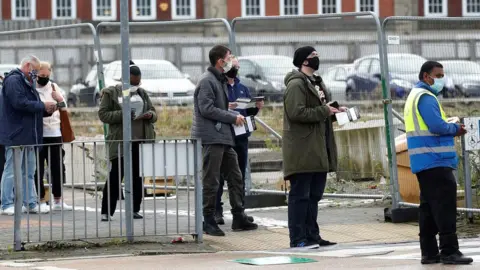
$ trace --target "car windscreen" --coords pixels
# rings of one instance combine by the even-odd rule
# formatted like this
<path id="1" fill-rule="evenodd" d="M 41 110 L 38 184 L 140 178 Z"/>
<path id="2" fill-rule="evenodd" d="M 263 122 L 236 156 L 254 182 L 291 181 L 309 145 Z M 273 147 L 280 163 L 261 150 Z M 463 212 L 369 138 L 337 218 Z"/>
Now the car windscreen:
<path id="1" fill-rule="evenodd" d="M 426 62 L 422 58 L 414 57 L 403 56 L 401 57 L 397 56 L 393 57 L 389 56 L 388 59 L 388 63 L 389 71 L 392 73 L 419 73 L 422 65 Z"/>
<path id="2" fill-rule="evenodd" d="M 255 62 L 256 62 L 258 66 L 260 66 L 265 76 L 285 76 L 287 73 L 292 71 L 295 67 L 294 67 L 291 59 L 287 58 L 266 58 L 262 59 L 256 59 Z"/>
<path id="3" fill-rule="evenodd" d="M 445 67 L 444 68 L 445 74 L 473 74 L 480 75 L 480 65 L 476 63 L 467 61 L 463 61 L 461 62 L 446 62 L 441 64 Z"/>
<path id="4" fill-rule="evenodd" d="M 160 63 L 162 64 L 153 63 L 155 64 L 138 64 L 142 74 L 142 79 L 179 79 L 184 78 L 183 74 L 174 66 L 170 64 L 166 64 Z"/>

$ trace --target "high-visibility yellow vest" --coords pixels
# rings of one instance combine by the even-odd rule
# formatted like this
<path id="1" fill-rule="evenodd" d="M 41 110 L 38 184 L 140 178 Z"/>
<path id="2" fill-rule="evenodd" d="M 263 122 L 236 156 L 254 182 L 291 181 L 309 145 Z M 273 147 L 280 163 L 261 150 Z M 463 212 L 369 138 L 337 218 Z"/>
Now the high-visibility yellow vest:
<path id="1" fill-rule="evenodd" d="M 428 127 L 418 110 L 418 106 L 421 96 L 426 95 L 433 96 L 437 101 L 441 111 L 441 115 L 444 121 L 448 121 L 446 115 L 436 96 L 426 89 L 418 88 L 413 88 L 407 99 L 404 110 L 404 114 L 407 137 L 407 143 L 410 160 L 411 169 L 413 173 L 417 173 L 429 169 L 437 167 L 451 167 L 456 168 L 458 161 L 455 148 L 453 136 L 438 135 L 430 132 Z"/>

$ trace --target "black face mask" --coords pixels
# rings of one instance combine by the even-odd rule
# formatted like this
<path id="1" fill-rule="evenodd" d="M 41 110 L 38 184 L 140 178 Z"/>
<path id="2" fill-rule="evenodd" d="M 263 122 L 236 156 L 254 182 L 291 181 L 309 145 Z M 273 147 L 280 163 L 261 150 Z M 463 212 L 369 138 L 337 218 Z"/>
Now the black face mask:
<path id="1" fill-rule="evenodd" d="M 309 62 L 307 63 L 309 64 L 305 65 L 311 68 L 316 71 L 320 68 L 319 67 L 320 62 L 318 57 L 314 57 L 312 58 L 305 59 Z"/>
<path id="2" fill-rule="evenodd" d="M 38 77 L 37 80 L 38 84 L 42 86 L 46 86 L 44 85 L 48 84 L 49 80 L 50 80 L 49 77 Z"/>
<path id="3" fill-rule="evenodd" d="M 238 68 L 233 67 L 226 73 L 224 74 L 229 78 L 236 78 L 236 77 L 238 74 Z"/>

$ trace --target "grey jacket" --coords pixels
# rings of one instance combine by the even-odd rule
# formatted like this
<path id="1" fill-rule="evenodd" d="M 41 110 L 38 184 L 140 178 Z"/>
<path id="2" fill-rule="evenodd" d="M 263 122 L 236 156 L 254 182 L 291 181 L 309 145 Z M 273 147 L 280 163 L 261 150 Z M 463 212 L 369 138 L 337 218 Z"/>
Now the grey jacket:
<path id="1" fill-rule="evenodd" d="M 237 112 L 228 111 L 228 94 L 227 81 L 224 75 L 213 67 L 209 67 L 205 73 L 201 76 L 194 93 L 194 111 L 192 127 L 191 131 L 193 138 L 201 139 L 203 144 L 220 144 L 234 146 L 234 135 L 231 125 L 236 122 Z"/>

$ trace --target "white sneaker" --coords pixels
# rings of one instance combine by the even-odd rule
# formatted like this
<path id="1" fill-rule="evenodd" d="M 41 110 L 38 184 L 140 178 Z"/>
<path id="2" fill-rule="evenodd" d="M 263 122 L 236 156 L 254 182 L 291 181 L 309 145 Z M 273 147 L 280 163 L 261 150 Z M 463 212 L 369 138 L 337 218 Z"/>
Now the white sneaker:
<path id="1" fill-rule="evenodd" d="M 13 216 L 15 213 L 15 209 L 12 205 L 12 207 L 9 207 L 1 211 L 3 212 L 0 214 L 4 215 Z"/>
<path id="2" fill-rule="evenodd" d="M 49 206 L 45 203 L 41 203 L 39 208 L 39 212 L 43 214 L 49 213 L 50 211 L 50 210 Z"/>
<path id="3" fill-rule="evenodd" d="M 52 210 L 55 211 L 61 211 L 63 208 L 63 211 L 72 211 L 73 207 L 68 205 L 64 202 L 63 201 L 63 206 L 62 207 L 62 202 L 61 202 L 56 203 L 55 201 L 52 207 Z"/>

